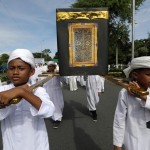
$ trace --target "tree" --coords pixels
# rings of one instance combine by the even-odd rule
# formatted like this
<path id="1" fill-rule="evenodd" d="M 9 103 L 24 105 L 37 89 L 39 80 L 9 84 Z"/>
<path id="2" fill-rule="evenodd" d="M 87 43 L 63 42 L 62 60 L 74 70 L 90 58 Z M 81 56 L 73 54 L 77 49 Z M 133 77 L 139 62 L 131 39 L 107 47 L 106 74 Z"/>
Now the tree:
<path id="1" fill-rule="evenodd" d="M 148 54 L 150 57 L 150 33 L 148 33 L 147 44 Z"/>
<path id="2" fill-rule="evenodd" d="M 53 59 L 58 59 L 58 50 L 55 54 L 55 55 Z"/>
<path id="3" fill-rule="evenodd" d="M 50 58 L 49 53 L 51 53 L 50 49 L 45 49 L 42 51 L 42 55 L 45 59 L 45 61 L 50 61 L 51 60 L 51 56 Z"/>
<path id="4" fill-rule="evenodd" d="M 45 49 L 41 51 L 43 52 L 42 53 L 38 53 L 37 51 L 37 53 L 33 53 L 34 57 L 37 58 L 44 58 L 45 61 L 49 61 L 53 58 L 50 57 L 49 53 L 51 53 L 50 49 Z"/>
<path id="5" fill-rule="evenodd" d="M 129 43 L 129 24 L 131 24 L 132 14 L 132 10 L 131 6 L 132 1 L 130 0 L 106 0 L 108 1 L 104 0 L 78 0 L 71 6 L 74 8 L 81 8 L 100 7 L 108 7 L 109 9 L 109 36 L 108 34 L 109 40 L 109 63 L 113 61 L 111 60 L 115 60 L 115 58 L 112 58 L 112 53 L 114 57 L 115 56 L 116 48 L 120 51 L 125 52 L 125 50 L 127 55 L 130 50 L 130 47 L 126 45 Z M 138 9 L 139 7 L 145 0 L 136 0 L 135 4 L 135 8 Z M 118 46 L 118 41 L 120 43 Z M 123 46 L 119 46 L 120 44 Z M 125 56 L 126 55 L 122 56 L 125 57 Z M 110 55 L 111 53 L 111 57 Z M 126 49 L 127 48 L 129 49 Z"/>
<path id="6" fill-rule="evenodd" d="M 49 49 L 46 49 L 42 50 L 43 55 L 44 54 L 48 54 L 51 53 L 51 50 Z"/>
<path id="7" fill-rule="evenodd" d="M 41 58 L 42 54 L 43 53 L 41 53 L 35 52 L 37 53 L 33 53 L 35 59 L 36 58 Z"/>
<path id="8" fill-rule="evenodd" d="M 136 55 L 134 56 L 138 57 L 141 56 L 145 56 L 150 55 L 150 51 L 149 46 L 150 39 L 143 39 L 139 40 L 136 40 L 135 43 Z"/>
<path id="9" fill-rule="evenodd" d="M 6 65 L 9 57 L 9 55 L 4 53 L 4 55 L 3 53 L 0 57 L 0 65 Z"/>

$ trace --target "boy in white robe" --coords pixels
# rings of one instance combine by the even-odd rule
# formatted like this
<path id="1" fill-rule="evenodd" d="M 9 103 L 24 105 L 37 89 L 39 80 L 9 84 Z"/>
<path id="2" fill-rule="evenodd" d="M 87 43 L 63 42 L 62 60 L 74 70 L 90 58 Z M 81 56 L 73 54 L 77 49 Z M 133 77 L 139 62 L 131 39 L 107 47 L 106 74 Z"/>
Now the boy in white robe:
<path id="1" fill-rule="evenodd" d="M 62 120 L 63 115 L 64 103 L 63 95 L 62 90 L 61 82 L 65 83 L 65 78 L 60 76 L 54 76 L 54 77 L 44 84 L 43 86 L 46 90 L 55 106 L 55 110 L 52 116 L 53 124 L 54 122 L 53 128 L 56 129 L 57 129 L 59 125 Z M 56 65 L 54 61 L 49 61 L 47 65 L 48 66 L 48 70 L 47 72 L 51 74 L 55 73 Z"/>
<path id="2" fill-rule="evenodd" d="M 1 125 L 3 144 L 3 150 L 49 150 L 49 145 L 48 136 L 44 120 L 44 118 L 51 117 L 55 109 L 54 105 L 50 99 L 44 88 L 39 87 L 33 91 L 30 87 L 29 82 L 29 77 L 33 75 L 35 71 L 34 57 L 30 51 L 26 49 L 15 49 L 10 55 L 8 61 L 8 69 L 7 73 L 9 78 L 12 83 L 8 85 L 0 86 L 0 104 L 6 105 L 4 109 L 0 109 L 0 115 Z M 12 99 L 19 98 L 21 99 L 17 104 L 13 104 L 9 105 Z"/>
<path id="3" fill-rule="evenodd" d="M 113 131 L 113 138 L 114 150 L 150 150 L 150 94 L 142 96 L 133 91 L 132 89 L 141 88 L 145 91 L 149 91 L 150 93 L 150 56 L 142 56 L 144 57 L 140 57 L 134 58 L 128 68 L 125 69 L 124 72 L 127 78 L 131 77 L 132 81 L 131 83 L 130 81 L 129 87 L 126 89 L 122 89 L 119 94 L 118 101 L 116 109 L 114 118 Z"/>
<path id="4" fill-rule="evenodd" d="M 99 75 L 88 75 L 86 81 L 86 86 L 87 102 L 87 106 L 89 110 L 89 111 L 91 114 L 94 122 L 98 121 L 97 120 L 97 118 L 96 105 L 97 105 L 99 101 L 99 97 L 101 93 L 101 88 L 102 90 L 101 86 L 102 82 L 101 84 L 101 79 Z"/>
<path id="5" fill-rule="evenodd" d="M 76 91 L 78 89 L 77 84 L 77 76 L 69 76 L 69 83 L 70 91 Z"/>

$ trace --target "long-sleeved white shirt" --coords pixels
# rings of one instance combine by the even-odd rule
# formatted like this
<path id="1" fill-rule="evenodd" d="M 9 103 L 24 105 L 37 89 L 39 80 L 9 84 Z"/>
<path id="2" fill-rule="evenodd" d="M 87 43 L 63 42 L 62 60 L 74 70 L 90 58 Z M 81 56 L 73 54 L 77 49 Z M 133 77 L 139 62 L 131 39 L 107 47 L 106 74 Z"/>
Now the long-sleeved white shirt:
<path id="1" fill-rule="evenodd" d="M 13 104 L 3 109 L 0 109 L 0 114 L 1 126 L 3 142 L 3 150 L 49 150 L 49 144 L 47 132 L 44 120 L 44 118 L 51 117 L 55 109 L 54 105 L 50 99 L 44 88 L 40 87 L 38 87 L 34 94 L 39 97 L 43 101 L 39 110 L 35 109 L 32 105 L 25 100 L 23 99 L 17 104 Z M 4 91 L 10 89 L 14 87 L 11 83 L 10 85 L 0 86 L 0 91 Z"/>
<path id="2" fill-rule="evenodd" d="M 146 126 L 146 122 L 150 121 L 150 96 L 147 96 L 147 100 L 146 103 L 140 99 L 133 96 L 128 93 L 126 89 L 122 89 L 119 94 L 118 101 L 116 109 L 114 118 L 113 131 L 113 144 L 119 147 L 125 146 L 125 150 L 150 150 L 150 128 L 149 130 Z M 150 89 L 147 90 L 150 92 Z"/>

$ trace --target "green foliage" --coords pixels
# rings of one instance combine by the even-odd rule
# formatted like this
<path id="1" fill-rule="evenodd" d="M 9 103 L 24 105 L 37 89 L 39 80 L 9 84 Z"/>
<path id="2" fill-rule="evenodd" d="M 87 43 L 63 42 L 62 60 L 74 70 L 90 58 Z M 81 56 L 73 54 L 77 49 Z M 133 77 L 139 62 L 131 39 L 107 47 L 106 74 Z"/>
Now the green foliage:
<path id="1" fill-rule="evenodd" d="M 41 58 L 42 54 L 42 53 L 35 52 L 37 53 L 33 53 L 34 58 Z"/>
<path id="2" fill-rule="evenodd" d="M 0 78 L 2 82 L 10 80 L 8 78 L 8 77 L 6 73 L 2 73 L 1 75 L 0 73 Z"/>
<path id="3" fill-rule="evenodd" d="M 56 52 L 54 58 L 52 59 L 58 59 L 58 52 Z"/>
<path id="4" fill-rule="evenodd" d="M 8 60 L 9 56 L 8 54 L 4 54 L 0 55 L 0 67 L 2 65 L 6 65 Z"/>
<path id="5" fill-rule="evenodd" d="M 50 49 L 45 49 L 41 52 L 44 54 L 48 54 L 51 53 Z"/>
<path id="6" fill-rule="evenodd" d="M 44 53 L 43 58 L 45 58 L 45 61 L 49 61 L 53 59 L 47 54 L 45 54 Z"/>
<path id="7" fill-rule="evenodd" d="M 149 38 L 147 39 L 135 40 L 135 57 L 144 56 L 150 56 L 150 39 Z"/>

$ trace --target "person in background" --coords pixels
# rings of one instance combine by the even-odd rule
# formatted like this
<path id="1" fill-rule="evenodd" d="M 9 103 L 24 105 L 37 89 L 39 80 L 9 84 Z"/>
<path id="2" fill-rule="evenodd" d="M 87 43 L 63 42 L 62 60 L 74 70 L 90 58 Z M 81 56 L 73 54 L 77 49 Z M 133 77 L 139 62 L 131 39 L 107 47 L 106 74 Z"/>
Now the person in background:
<path id="1" fill-rule="evenodd" d="M 54 63 L 56 64 L 56 67 L 55 71 L 58 72 L 59 72 L 59 62 L 56 62 L 58 63 Z"/>
<path id="2" fill-rule="evenodd" d="M 35 64 L 35 71 L 34 76 L 33 74 L 30 78 L 30 82 L 32 85 L 35 84 L 40 81 L 44 79 L 46 77 L 42 77 L 38 76 L 41 75 L 45 72 L 47 71 L 47 64 L 46 63 L 44 64 Z"/>
<path id="3" fill-rule="evenodd" d="M 99 97 L 101 93 L 102 85 L 101 79 L 99 75 L 89 75 L 85 78 L 86 82 L 86 88 L 87 102 L 87 106 L 90 113 L 94 122 L 98 121 L 97 120 L 97 115 L 96 106 L 99 102 Z"/>
<path id="4" fill-rule="evenodd" d="M 61 83 L 65 82 L 65 78 L 61 76 L 57 75 L 55 76 L 44 84 L 43 87 L 45 88 L 49 95 L 51 99 L 55 106 L 55 110 L 52 116 L 53 124 L 53 128 L 56 129 L 57 129 L 59 125 L 62 120 L 63 114 L 64 104 L 64 100 L 63 96 Z M 47 73 L 54 74 L 55 72 L 56 67 L 56 63 L 54 61 L 50 61 L 47 63 L 48 69 Z"/>
<path id="5" fill-rule="evenodd" d="M 104 93 L 104 91 L 105 85 L 104 87 L 105 80 L 104 76 L 101 75 L 100 77 L 101 79 L 101 92 Z"/>
<path id="6" fill-rule="evenodd" d="M 84 76 L 82 75 L 78 76 L 77 77 L 77 81 L 79 82 L 80 86 L 81 86 L 85 87 L 86 85 L 86 81 L 84 80 Z"/>
<path id="7" fill-rule="evenodd" d="M 70 89 L 70 91 L 76 91 L 78 89 L 77 82 L 77 76 L 68 76 L 69 85 Z"/>
<path id="8" fill-rule="evenodd" d="M 150 62 L 150 56 L 145 56 L 141 57 L 133 58 L 130 64 L 127 68 L 123 70 L 127 78 L 130 78 L 131 82 L 130 80 L 129 87 L 126 89 L 124 88 L 119 92 L 118 101 L 116 108 L 114 117 L 113 130 L 113 140 L 114 150 L 150 150 Z M 149 92 L 149 94 L 147 95 L 141 95 L 136 92 L 135 92 L 131 89 L 139 89 L 139 88 L 143 89 L 145 91 Z"/>
<path id="9" fill-rule="evenodd" d="M 0 110 L 0 114 L 1 126 L 3 146 L 3 150 L 49 150 L 49 145 L 48 136 L 45 124 L 44 119 L 52 116 L 54 112 L 55 108 L 48 94 L 44 88 L 39 87 L 33 91 L 30 86 L 29 79 L 35 72 L 35 67 L 34 58 L 32 54 L 29 50 L 25 49 L 15 49 L 10 55 L 8 61 L 8 68 L 7 75 L 11 82 L 11 84 L 0 86 L 0 103 L 6 106 Z M 10 101 L 15 98 L 20 98 L 17 104 L 11 104 L 10 106 Z"/>

